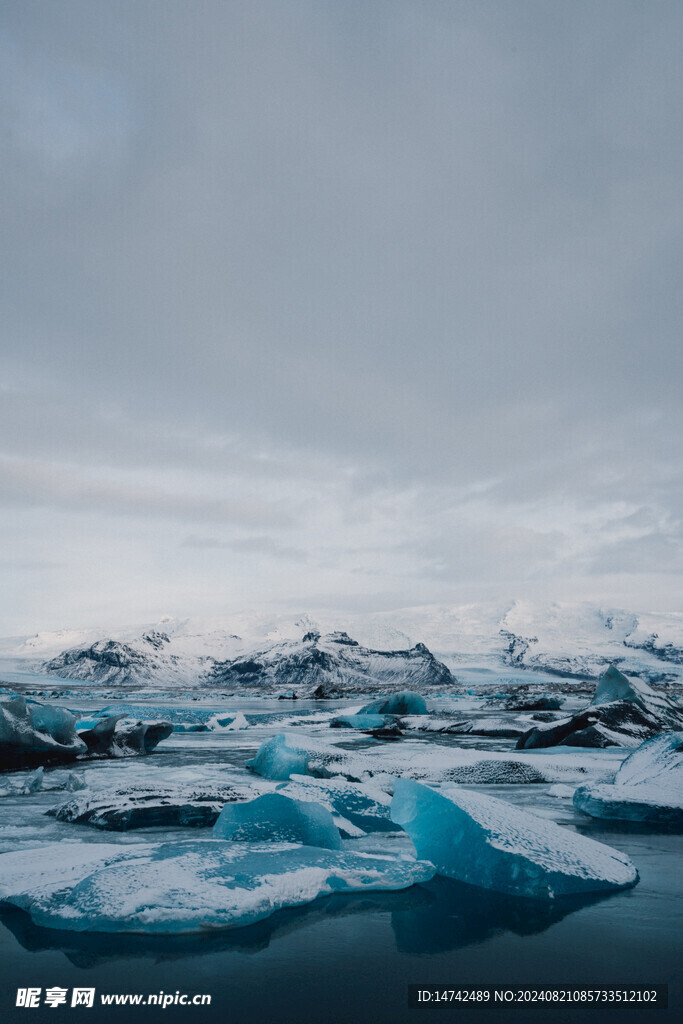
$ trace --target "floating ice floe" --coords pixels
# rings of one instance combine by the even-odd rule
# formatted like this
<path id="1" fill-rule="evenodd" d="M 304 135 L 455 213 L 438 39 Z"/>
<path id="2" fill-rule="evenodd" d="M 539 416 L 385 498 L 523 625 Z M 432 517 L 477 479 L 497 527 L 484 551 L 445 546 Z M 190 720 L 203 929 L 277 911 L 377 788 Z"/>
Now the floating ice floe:
<path id="1" fill-rule="evenodd" d="M 75 791 L 85 789 L 86 784 L 83 772 L 72 770 L 53 770 L 46 773 L 42 765 L 28 776 L 24 773 L 3 777 L 3 784 L 0 788 L 0 796 L 28 795 L 35 792 L 44 791 L 60 790 Z"/>
<path id="2" fill-rule="evenodd" d="M 280 792 L 262 795 L 245 803 L 225 804 L 213 829 L 213 838 L 244 842 L 293 842 L 308 846 L 334 850 L 341 850 L 341 838 L 330 811 L 319 803 L 297 800 Z"/>
<path id="3" fill-rule="evenodd" d="M 357 714 L 334 716 L 329 723 L 332 728 L 349 728 L 368 733 L 375 736 L 393 737 L 402 735 L 402 731 L 394 715 L 385 715 L 370 713 L 357 713 Z"/>
<path id="4" fill-rule="evenodd" d="M 407 741 L 397 744 L 385 744 L 363 751 L 346 751 L 294 733 L 282 733 L 265 741 L 247 767 L 267 779 L 286 780 L 293 774 L 306 774 L 321 778 L 341 776 L 353 781 L 363 781 L 373 776 L 382 774 L 428 781 L 446 781 L 476 784 L 506 784 L 610 780 L 624 754 L 617 752 L 614 757 L 608 752 L 515 752 L 483 751 Z"/>
<path id="5" fill-rule="evenodd" d="M 579 787 L 574 794 L 574 804 L 577 809 L 592 817 L 603 819 L 636 822 L 657 826 L 683 827 L 683 731 L 661 735 L 645 742 L 626 759 L 617 772 L 613 784 L 593 784 Z"/>
<path id="6" fill-rule="evenodd" d="M 247 786 L 226 785 L 144 786 L 132 788 L 107 789 L 100 792 L 85 791 L 46 812 L 63 822 L 83 824 L 106 830 L 121 831 L 154 827 L 208 827 L 215 823 L 226 803 L 250 800 L 255 792 Z"/>
<path id="7" fill-rule="evenodd" d="M 391 819 L 406 830 L 413 841 L 419 858 L 431 861 L 439 874 L 476 886 L 517 896 L 540 899 L 628 887 L 638 882 L 637 871 L 625 855 L 607 846 L 577 834 L 501 800 L 476 792 L 449 787 L 438 792 L 409 780 L 397 780 L 391 807 Z"/>
<path id="8" fill-rule="evenodd" d="M 0 768 L 25 767 L 37 765 L 72 761 L 87 750 L 86 744 L 76 735 L 76 717 L 64 709 L 27 700 L 21 696 L 0 703 Z"/>
<path id="9" fill-rule="evenodd" d="M 589 706 L 579 713 L 556 722 L 534 725 L 518 740 L 517 747 L 521 749 L 559 745 L 597 747 L 616 746 L 637 746 L 645 740 L 663 731 L 683 728 L 683 709 L 643 682 L 630 680 L 611 665 L 600 679 L 593 700 Z"/>
<path id="10" fill-rule="evenodd" d="M 304 905 L 330 893 L 404 889 L 434 876 L 434 865 L 410 858 L 394 858 L 290 844 L 263 844 L 208 840 L 157 844 L 52 844 L 38 849 L 0 855 L 0 899 L 27 911 L 37 926 L 78 931 L 177 934 L 248 925 L 268 917 L 279 909 Z"/>

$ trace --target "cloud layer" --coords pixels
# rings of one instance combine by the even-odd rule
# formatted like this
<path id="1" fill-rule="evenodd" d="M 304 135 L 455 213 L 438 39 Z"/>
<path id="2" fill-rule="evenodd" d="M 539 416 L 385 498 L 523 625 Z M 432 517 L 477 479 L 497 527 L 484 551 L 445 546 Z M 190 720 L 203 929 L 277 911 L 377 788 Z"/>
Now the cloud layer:
<path id="1" fill-rule="evenodd" d="M 27 3 L 3 8 L 0 58 L 5 147 L 0 195 L 4 231 L 0 486 L 4 631 L 191 613 L 220 614 L 246 606 L 388 608 L 423 602 L 517 597 L 598 599 L 675 610 L 681 602 L 681 271 L 680 4 L 501 2 L 211 2 Z"/>

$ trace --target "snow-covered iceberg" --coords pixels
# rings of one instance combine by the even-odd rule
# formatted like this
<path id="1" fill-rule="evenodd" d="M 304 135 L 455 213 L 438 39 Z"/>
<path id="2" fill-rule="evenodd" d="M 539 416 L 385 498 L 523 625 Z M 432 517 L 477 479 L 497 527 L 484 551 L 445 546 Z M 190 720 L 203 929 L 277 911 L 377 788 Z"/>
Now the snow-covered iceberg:
<path id="1" fill-rule="evenodd" d="M 391 819 L 407 831 L 415 845 L 419 858 L 433 862 L 438 873 L 483 888 L 536 899 L 622 888 L 634 885 L 638 879 L 637 871 L 625 855 L 609 847 L 577 834 L 501 800 L 476 792 L 449 787 L 438 792 L 409 780 L 397 780 L 391 810 Z"/>
<path id="2" fill-rule="evenodd" d="M 0 900 L 28 911 L 34 923 L 47 928 L 95 932 L 177 934 L 248 925 L 265 918 L 281 908 L 301 906 L 330 893 L 401 889 L 429 880 L 435 872 L 431 864 L 409 858 L 404 859 L 286 844 L 231 843 L 221 839 L 160 844 L 50 844 L 38 849 L 0 855 Z"/>
<path id="3" fill-rule="evenodd" d="M 383 775 L 435 782 L 449 782 L 473 784 L 504 784 L 600 781 L 611 781 L 623 755 L 618 749 L 613 754 L 606 750 L 578 752 L 553 751 L 548 753 L 483 751 L 404 740 L 399 744 L 382 744 L 364 751 L 346 751 L 301 734 L 282 733 L 268 739 L 260 747 L 255 757 L 247 762 L 247 767 L 264 778 L 284 781 L 294 774 L 328 779 L 335 776 L 342 776 L 351 781 L 363 782 L 374 776 Z"/>
<path id="4" fill-rule="evenodd" d="M 26 767 L 36 765 L 71 761 L 87 751 L 86 744 L 76 734 L 76 717 L 64 709 L 27 700 L 23 696 L 0 702 L 0 768 Z"/>
<path id="5" fill-rule="evenodd" d="M 140 786 L 133 788 L 106 789 L 98 792 L 86 790 L 47 811 L 59 821 L 89 825 L 103 830 L 122 831 L 155 827 L 206 827 L 214 825 L 227 801 L 247 801 L 253 794 L 249 786 L 221 785 Z"/>
<path id="6" fill-rule="evenodd" d="M 300 801 L 280 792 L 262 795 L 245 803 L 225 804 L 213 829 L 213 838 L 244 842 L 294 842 L 307 846 L 335 850 L 341 849 L 341 838 L 330 811 L 319 803 L 310 801 Z"/>
<path id="7" fill-rule="evenodd" d="M 683 731 L 661 735 L 645 742 L 624 761 L 616 773 L 613 784 L 591 784 L 577 788 L 573 797 L 575 807 L 589 816 L 602 819 L 637 822 L 655 826 L 683 828 Z"/>

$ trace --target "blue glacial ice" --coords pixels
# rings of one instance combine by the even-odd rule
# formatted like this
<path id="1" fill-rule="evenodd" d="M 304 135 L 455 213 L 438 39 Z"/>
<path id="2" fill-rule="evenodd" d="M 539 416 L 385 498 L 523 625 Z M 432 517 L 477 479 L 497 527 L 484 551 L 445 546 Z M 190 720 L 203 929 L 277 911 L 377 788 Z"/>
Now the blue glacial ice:
<path id="1" fill-rule="evenodd" d="M 367 732 L 380 731 L 389 728 L 394 724 L 395 720 L 393 716 L 370 713 L 358 713 L 336 716 L 330 720 L 330 726 L 334 728 L 349 728 Z"/>
<path id="2" fill-rule="evenodd" d="M 538 899 L 634 886 L 638 879 L 637 871 L 625 855 L 607 846 L 563 828 L 506 802 L 477 792 L 450 787 L 437 791 L 408 780 L 397 780 L 391 807 L 391 818 L 411 836 L 419 858 L 433 862 L 438 873 L 472 885 L 516 896 Z"/>
<path id="3" fill-rule="evenodd" d="M 70 712 L 19 697 L 0 702 L 0 767 L 20 767 L 73 760 L 86 751 L 86 744 L 76 736 L 76 718 Z"/>
<path id="4" fill-rule="evenodd" d="M 293 842 L 307 846 L 335 850 L 341 849 L 341 836 L 330 811 L 318 802 L 301 801 L 277 792 L 262 795 L 250 801 L 239 803 L 227 803 L 223 808 L 213 828 L 213 838 L 243 842 Z"/>
<path id="5" fill-rule="evenodd" d="M 267 740 L 261 745 L 254 758 L 246 762 L 246 767 L 265 778 L 282 781 L 289 779 L 291 774 L 308 774 L 309 752 L 305 747 L 303 749 L 296 746 L 296 739 L 291 742 L 292 738 L 285 734 L 279 734 Z"/>
<path id="6" fill-rule="evenodd" d="M 389 857 L 287 844 L 230 843 L 222 840 L 123 845 L 102 843 L 55 844 L 0 856 L 0 900 L 28 911 L 35 925 L 77 931 L 170 934 L 190 933 L 252 924 L 283 908 L 305 905 L 319 897 L 336 892 L 403 889 L 428 880 L 434 875 L 434 866 L 411 858 Z"/>
<path id="7" fill-rule="evenodd" d="M 354 836 L 369 832 L 385 832 L 395 830 L 389 815 L 390 796 L 377 785 L 350 782 L 344 778 L 316 779 L 305 776 L 294 775 L 289 782 L 279 787 L 278 792 L 296 799 L 321 803 L 331 812 L 336 825 L 345 835 Z"/>
<path id="8" fill-rule="evenodd" d="M 362 707 L 358 714 L 395 715 L 399 716 L 408 715 L 421 715 L 427 713 L 425 699 L 419 694 L 412 691 L 401 691 L 386 697 L 379 698 Z"/>
<path id="9" fill-rule="evenodd" d="M 594 783 L 579 787 L 574 794 L 574 806 L 580 811 L 594 818 L 642 823 L 653 826 L 664 826 L 678 829 L 683 828 L 683 732 L 672 732 L 655 737 L 643 743 L 626 758 L 616 773 L 613 783 Z"/>

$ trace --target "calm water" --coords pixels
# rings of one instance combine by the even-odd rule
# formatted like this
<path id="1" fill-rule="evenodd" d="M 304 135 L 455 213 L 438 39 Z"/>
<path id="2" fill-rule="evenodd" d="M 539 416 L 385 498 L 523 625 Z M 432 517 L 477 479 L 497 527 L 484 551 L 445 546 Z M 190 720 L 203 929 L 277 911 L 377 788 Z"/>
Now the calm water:
<path id="1" fill-rule="evenodd" d="M 681 1020 L 680 940 L 683 900 L 682 837 L 606 826 L 575 815 L 570 801 L 549 797 L 547 786 L 485 788 L 626 852 L 640 870 L 641 882 L 634 889 L 602 898 L 555 902 L 550 907 L 514 900 L 439 879 L 401 893 L 334 896 L 294 911 L 282 911 L 256 926 L 204 936 L 165 938 L 82 935 L 38 929 L 21 911 L 5 911 L 0 923 L 1 1020 L 51 1019 L 122 1020 L 128 1017 L 149 1021 L 185 1018 L 201 1021 L 270 1022 L 387 1022 L 434 1019 L 592 1021 Z M 500 1008 L 408 1010 L 408 983 L 449 985 L 504 984 L 620 986 L 669 983 L 669 1009 Z M 320 711 L 321 705 L 286 705 L 276 702 L 221 701 L 259 718 L 248 732 L 222 735 L 190 734 L 175 737 L 148 760 L 150 767 L 229 765 L 239 769 L 265 736 L 277 731 L 291 715 Z M 211 1007 L 26 1009 L 13 1006 L 17 987 L 95 987 L 98 993 L 211 993 Z M 0 800 L 0 840 L 4 850 L 58 839 L 111 840 L 113 834 L 56 822 L 40 813 L 63 797 L 59 792 Z M 117 786 L 138 778 L 145 765 L 138 758 L 113 767 L 111 762 L 96 764 L 94 772 L 119 772 Z M 168 834 L 152 830 L 125 836 L 128 842 Z M 476 746 L 510 749 L 511 741 L 479 741 Z M 323 737 L 322 726 L 306 730 Z"/>

